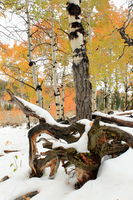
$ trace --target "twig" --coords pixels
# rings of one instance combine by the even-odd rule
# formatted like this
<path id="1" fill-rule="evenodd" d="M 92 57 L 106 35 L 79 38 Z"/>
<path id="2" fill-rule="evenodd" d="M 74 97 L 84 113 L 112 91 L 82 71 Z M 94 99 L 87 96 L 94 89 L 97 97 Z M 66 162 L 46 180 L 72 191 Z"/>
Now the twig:
<path id="1" fill-rule="evenodd" d="M 36 90 L 33 86 L 25 82 L 14 77 L 6 72 L 5 71 L 2 67 L 2 69 L 5 75 L 21 83 L 22 83 L 27 86 L 35 90 Z"/>
<path id="2" fill-rule="evenodd" d="M 118 58 L 118 60 L 121 59 L 125 52 L 127 46 L 128 47 L 130 46 L 126 45 L 125 45 L 123 49 L 122 53 Z"/>

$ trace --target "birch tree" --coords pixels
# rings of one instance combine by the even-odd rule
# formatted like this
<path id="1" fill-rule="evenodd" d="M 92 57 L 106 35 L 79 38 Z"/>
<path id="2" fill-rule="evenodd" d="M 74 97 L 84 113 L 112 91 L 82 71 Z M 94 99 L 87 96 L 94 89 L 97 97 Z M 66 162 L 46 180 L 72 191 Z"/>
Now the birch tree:
<path id="1" fill-rule="evenodd" d="M 27 24 L 27 30 L 28 46 L 28 56 L 29 66 L 32 67 L 32 73 L 33 83 L 36 91 L 37 101 L 38 105 L 41 107 L 43 107 L 43 103 L 42 90 L 41 84 L 39 84 L 37 71 L 37 67 L 35 62 L 33 58 L 32 51 L 32 38 L 31 27 L 31 23 L 29 9 L 29 0 L 26 0 L 26 8 Z"/>
<path id="2" fill-rule="evenodd" d="M 92 108 L 91 99 L 91 90 L 92 90 L 90 81 L 89 80 L 89 62 L 86 50 L 85 31 L 82 24 L 81 19 L 81 15 L 80 0 L 69 0 L 67 3 L 67 9 L 69 17 L 69 22 L 70 30 L 69 37 L 73 55 L 73 67 L 72 65 L 73 70 L 74 78 L 76 93 L 76 115 L 77 119 L 79 119 L 86 118 L 91 119 L 91 112 Z"/>
<path id="3" fill-rule="evenodd" d="M 61 120 L 61 105 L 60 102 L 61 104 L 60 100 L 61 102 L 60 93 L 60 89 L 58 84 L 57 69 L 57 65 L 58 65 L 56 57 L 57 46 L 56 37 L 54 30 L 54 13 L 51 12 L 52 16 L 51 31 L 51 41 L 52 57 L 52 63 L 53 79 L 53 83 L 54 93 L 55 99 L 56 113 L 58 121 L 60 118 Z"/>

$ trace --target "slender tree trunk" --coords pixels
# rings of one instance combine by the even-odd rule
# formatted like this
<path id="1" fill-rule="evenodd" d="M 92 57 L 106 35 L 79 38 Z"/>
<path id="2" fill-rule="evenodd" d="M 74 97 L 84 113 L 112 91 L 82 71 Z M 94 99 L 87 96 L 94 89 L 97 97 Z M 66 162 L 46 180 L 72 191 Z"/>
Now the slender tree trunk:
<path id="1" fill-rule="evenodd" d="M 94 91 L 92 91 L 92 110 L 93 112 L 97 110 L 96 99 L 96 90 Z"/>
<path id="2" fill-rule="evenodd" d="M 107 90 L 107 83 L 108 82 L 104 81 L 104 108 L 106 112 L 107 110 L 107 95 L 108 97 Z"/>
<path id="3" fill-rule="evenodd" d="M 32 67 L 32 73 L 33 83 L 36 91 L 37 101 L 38 105 L 41 107 L 43 107 L 43 103 L 42 90 L 41 86 L 38 81 L 37 67 L 36 64 L 33 59 L 32 54 L 32 43 L 31 38 L 32 40 L 31 27 L 31 23 L 29 11 L 29 0 L 26 0 L 26 7 L 27 23 L 27 29 L 28 45 L 28 54 L 29 66 Z"/>
<path id="4" fill-rule="evenodd" d="M 60 89 L 61 89 L 61 119 L 64 120 L 65 119 L 64 112 L 64 104 L 65 96 L 64 85 L 65 71 L 65 66 L 64 68 L 62 77 L 62 81 Z"/>
<path id="5" fill-rule="evenodd" d="M 56 54 L 57 48 L 56 37 L 54 31 L 54 21 L 53 23 L 54 17 L 53 12 L 52 14 L 52 22 L 51 37 L 51 44 L 52 54 L 52 58 L 53 74 L 53 84 L 54 92 L 55 100 L 56 110 L 57 120 L 61 119 L 61 102 L 60 104 L 61 99 L 60 94 L 60 89 L 58 84 L 57 69 L 57 63 Z"/>
<path id="6" fill-rule="evenodd" d="M 109 92 L 108 99 L 108 111 L 110 111 L 112 107 L 112 96 L 111 89 L 109 87 L 108 94 Z"/>
<path id="7" fill-rule="evenodd" d="M 127 110 L 128 106 L 128 88 L 127 81 L 127 77 L 125 77 L 124 87 L 125 93 L 125 103 L 124 108 L 125 106 L 124 110 Z"/>
<path id="8" fill-rule="evenodd" d="M 92 108 L 91 99 L 91 90 L 92 90 L 90 81 L 89 80 L 89 62 L 88 57 L 86 52 L 85 37 L 85 32 L 81 22 L 81 15 L 80 17 L 81 11 L 80 4 L 80 0 L 72 0 L 74 1 L 69 0 L 67 4 L 67 9 L 69 16 L 69 20 L 70 32 L 69 37 L 73 54 L 73 70 L 74 78 L 76 93 L 76 115 L 77 119 L 88 118 L 86 119 L 91 119 Z"/>
<path id="9" fill-rule="evenodd" d="M 133 93 L 132 91 L 131 100 L 131 109 L 133 109 Z"/>
<path id="10" fill-rule="evenodd" d="M 105 78 L 104 83 L 104 108 L 105 112 L 108 112 L 110 110 L 111 106 L 111 93 L 110 95 L 111 92 L 109 87 L 107 83 L 107 81 Z"/>

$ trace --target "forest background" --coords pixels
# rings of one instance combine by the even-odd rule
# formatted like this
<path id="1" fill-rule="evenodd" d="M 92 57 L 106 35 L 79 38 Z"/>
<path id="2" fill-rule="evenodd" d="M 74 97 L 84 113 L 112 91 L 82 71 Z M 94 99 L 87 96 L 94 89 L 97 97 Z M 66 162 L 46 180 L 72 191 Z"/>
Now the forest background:
<path id="1" fill-rule="evenodd" d="M 0 40 L 0 101 L 1 123 L 8 123 L 9 119 L 14 115 L 13 119 L 15 124 L 19 117 L 19 121 L 24 121 L 23 116 L 20 110 L 8 102 L 9 98 L 4 88 L 10 88 L 17 95 L 33 103 L 36 103 L 48 110 L 55 118 L 59 118 L 56 107 L 60 100 L 61 110 L 61 114 L 64 118 L 73 116 L 75 113 L 75 94 L 73 77 L 71 68 L 72 64 L 72 54 L 68 36 L 69 32 L 68 19 L 66 11 L 66 1 L 62 0 L 53 0 L 49 1 L 35 0 L 27 1 L 15 0 L 0 1 L 0 16 L 2 21 L 5 20 L 9 23 L 1 23 Z M 112 110 L 124 110 L 133 109 L 133 68 L 132 47 L 125 44 L 119 32 L 120 28 L 126 25 L 125 32 L 133 39 L 132 24 L 132 2 L 129 3 L 127 8 L 123 7 L 117 8 L 113 2 L 106 0 L 99 2 L 98 0 L 82 1 L 82 22 L 86 31 L 87 51 L 90 64 L 90 78 L 92 85 L 92 99 L 93 111 L 98 110 L 106 112 Z M 60 97 L 56 99 L 58 92 Z"/>

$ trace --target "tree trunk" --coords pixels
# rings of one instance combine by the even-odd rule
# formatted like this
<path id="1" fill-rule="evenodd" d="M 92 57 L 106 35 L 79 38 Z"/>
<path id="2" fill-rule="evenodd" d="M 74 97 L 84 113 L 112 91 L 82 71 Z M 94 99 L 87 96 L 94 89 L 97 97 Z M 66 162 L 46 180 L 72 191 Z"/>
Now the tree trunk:
<path id="1" fill-rule="evenodd" d="M 102 81 L 104 82 L 104 108 L 105 112 L 107 112 L 108 104 L 108 99 L 107 86 L 107 81 L 106 80 Z"/>
<path id="2" fill-rule="evenodd" d="M 97 109 L 96 98 L 97 98 L 96 94 L 96 90 L 93 90 L 92 93 L 92 110 L 94 113 Z"/>
<path id="3" fill-rule="evenodd" d="M 77 119 L 82 119 L 84 118 L 91 119 L 92 106 L 91 103 L 91 90 L 92 90 L 90 81 L 89 80 L 89 62 L 88 57 L 86 52 L 85 37 L 85 32 L 81 22 L 81 15 L 80 17 L 81 11 L 80 4 L 80 0 L 75 0 L 73 1 L 69 0 L 67 4 L 67 9 L 69 16 L 70 33 L 69 36 L 70 41 L 73 54 L 73 70 L 74 78 L 76 93 L 76 115 Z"/>
<path id="4" fill-rule="evenodd" d="M 54 21 L 53 23 L 54 17 L 54 15 L 51 11 L 52 15 L 52 22 L 51 37 L 51 44 L 52 54 L 52 58 L 53 74 L 53 86 L 54 90 L 55 102 L 56 110 L 57 120 L 61 119 L 61 102 L 60 91 L 58 83 L 57 70 L 57 63 L 56 54 L 57 48 L 56 37 L 54 31 Z"/>
<path id="5" fill-rule="evenodd" d="M 43 103 L 42 90 L 41 85 L 39 84 L 37 71 L 37 67 L 35 61 L 33 60 L 32 51 L 32 45 L 31 38 L 32 40 L 31 27 L 31 23 L 29 11 L 29 0 L 26 0 L 26 7 L 27 23 L 27 29 L 28 45 L 28 53 L 29 67 L 32 67 L 32 75 L 34 87 L 36 92 L 37 100 L 37 104 L 41 107 L 43 107 Z"/>
<path id="6" fill-rule="evenodd" d="M 127 77 L 125 77 L 124 87 L 125 95 L 125 103 L 124 108 L 125 106 L 124 110 L 127 110 L 128 106 L 128 88 L 127 81 Z"/>
<path id="7" fill-rule="evenodd" d="M 61 91 L 61 119 L 64 120 L 65 119 L 64 112 L 64 106 L 65 96 L 65 92 L 64 88 L 65 86 L 64 82 L 65 74 L 65 68 L 64 66 L 62 77 L 62 82 L 60 87 Z"/>

